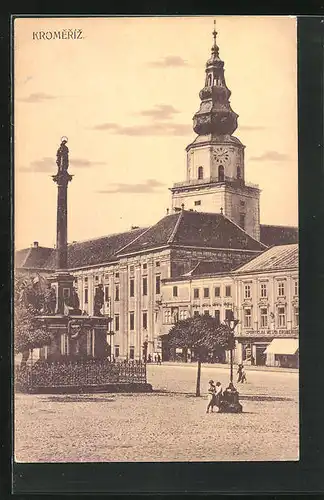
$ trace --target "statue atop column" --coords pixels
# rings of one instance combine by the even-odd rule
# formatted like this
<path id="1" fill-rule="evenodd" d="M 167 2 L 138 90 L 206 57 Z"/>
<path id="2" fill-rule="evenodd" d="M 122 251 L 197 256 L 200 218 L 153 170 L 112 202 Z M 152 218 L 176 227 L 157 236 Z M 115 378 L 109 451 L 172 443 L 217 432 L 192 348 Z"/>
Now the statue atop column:
<path id="1" fill-rule="evenodd" d="M 66 171 L 68 170 L 69 162 L 69 158 L 68 153 L 69 155 L 69 150 L 67 146 L 66 145 L 67 141 L 67 137 L 62 137 L 61 142 L 61 144 L 57 151 L 57 158 L 56 163 L 58 167 L 58 172 Z"/>

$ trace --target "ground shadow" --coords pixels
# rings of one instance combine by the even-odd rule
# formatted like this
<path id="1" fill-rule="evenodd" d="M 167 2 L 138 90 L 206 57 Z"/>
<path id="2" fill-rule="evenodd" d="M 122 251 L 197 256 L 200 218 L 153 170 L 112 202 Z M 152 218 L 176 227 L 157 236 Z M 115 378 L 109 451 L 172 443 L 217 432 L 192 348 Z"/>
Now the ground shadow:
<path id="1" fill-rule="evenodd" d="M 239 398 L 240 400 L 257 401 L 293 401 L 293 399 L 292 398 L 276 396 L 258 395 L 254 395 L 250 394 L 252 395 L 240 395 Z"/>
<path id="2" fill-rule="evenodd" d="M 252 395 L 241 395 L 239 396 L 239 400 L 257 401 L 293 401 L 293 399 L 292 398 L 276 396 L 260 395 L 256 395 L 250 394 Z M 173 395 L 184 396 L 188 398 L 196 398 L 197 396 L 191 392 L 192 393 L 185 392 L 181 392 L 169 391 L 165 389 L 160 389 L 162 390 L 154 390 L 153 389 L 152 394 L 164 396 L 162 395 Z M 206 395 L 203 395 L 199 397 L 203 397 Z"/>
<path id="3" fill-rule="evenodd" d="M 72 403 L 79 402 L 114 402 L 115 400 L 116 399 L 108 398 L 88 397 L 68 396 L 58 397 L 52 396 L 54 397 L 49 397 L 45 399 L 46 402 L 65 403 L 74 402 Z"/>

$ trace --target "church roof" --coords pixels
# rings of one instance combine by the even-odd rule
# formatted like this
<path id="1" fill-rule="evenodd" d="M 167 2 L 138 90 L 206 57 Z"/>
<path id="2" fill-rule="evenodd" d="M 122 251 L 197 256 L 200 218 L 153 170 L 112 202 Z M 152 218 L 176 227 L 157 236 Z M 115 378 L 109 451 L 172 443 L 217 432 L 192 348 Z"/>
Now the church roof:
<path id="1" fill-rule="evenodd" d="M 25 249 L 20 250 L 15 253 L 15 266 L 18 268 L 27 268 L 42 269 L 48 268 L 47 263 L 55 253 L 53 248 L 43 247 L 37 246 L 33 246 L 33 247 Z"/>
<path id="2" fill-rule="evenodd" d="M 252 272 L 274 271 L 278 269 L 283 270 L 292 270 L 298 268 L 298 244 L 292 244 L 290 245 L 281 245 L 272 247 L 235 270 L 234 273 L 246 274 Z"/>
<path id="3" fill-rule="evenodd" d="M 255 251 L 263 251 L 265 246 L 250 236 L 238 226 L 222 214 L 188 211 L 184 210 L 164 217 L 156 224 L 148 228 L 140 228 L 99 238 L 76 242 L 68 245 L 68 269 L 74 269 L 116 261 L 120 256 L 162 247 L 190 247 L 231 249 Z M 15 262 L 16 268 L 54 270 L 56 266 L 56 254 L 55 249 L 38 246 L 16 252 Z"/>
<path id="4" fill-rule="evenodd" d="M 192 270 L 182 276 L 191 277 L 201 276 L 208 275 L 212 275 L 226 272 L 232 270 L 233 266 L 231 263 L 222 262 L 208 261 L 200 261 Z"/>
<path id="5" fill-rule="evenodd" d="M 268 225 L 260 224 L 260 241 L 268 246 L 293 244 L 298 242 L 298 227 L 288 226 Z"/>
<path id="6" fill-rule="evenodd" d="M 267 247 L 253 238 L 233 222 L 222 214 L 214 213 L 208 213 L 182 210 L 182 211 L 166 216 L 157 223 L 142 234 L 135 241 L 131 242 L 124 248 L 117 253 L 120 255 L 133 253 L 163 246 L 182 246 L 233 249 L 241 250 L 262 251 Z"/>

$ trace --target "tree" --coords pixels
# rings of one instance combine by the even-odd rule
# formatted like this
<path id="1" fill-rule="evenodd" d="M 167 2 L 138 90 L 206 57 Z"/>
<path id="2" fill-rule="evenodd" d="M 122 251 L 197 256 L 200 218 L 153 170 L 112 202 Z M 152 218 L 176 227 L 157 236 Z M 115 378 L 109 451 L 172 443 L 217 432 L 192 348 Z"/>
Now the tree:
<path id="1" fill-rule="evenodd" d="M 14 314 L 14 349 L 15 353 L 22 353 L 22 357 L 21 366 L 25 365 L 29 357 L 30 350 L 50 344 L 52 338 L 46 327 L 37 320 L 37 315 L 41 314 L 44 304 L 44 292 L 46 284 L 46 280 L 38 276 L 22 277 L 15 277 Z"/>
<path id="2" fill-rule="evenodd" d="M 171 329 L 168 336 L 169 346 L 176 348 L 185 348 L 194 349 L 197 357 L 198 364 L 197 369 L 196 396 L 200 396 L 201 361 L 210 350 L 222 352 L 228 349 L 234 348 L 233 340 L 233 336 L 229 327 L 225 324 L 219 324 L 217 320 L 210 316 L 200 315 L 177 322 Z"/>

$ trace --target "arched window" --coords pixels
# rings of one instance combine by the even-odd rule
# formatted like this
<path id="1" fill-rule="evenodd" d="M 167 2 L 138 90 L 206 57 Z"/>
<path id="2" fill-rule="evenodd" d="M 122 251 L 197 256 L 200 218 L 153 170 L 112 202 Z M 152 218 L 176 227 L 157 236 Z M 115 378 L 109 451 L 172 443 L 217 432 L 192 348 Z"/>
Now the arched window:
<path id="1" fill-rule="evenodd" d="M 241 179 L 241 167 L 239 166 L 237 166 L 237 179 Z"/>
<path id="2" fill-rule="evenodd" d="M 198 179 L 203 179 L 203 167 L 201 166 L 199 167 L 198 168 Z"/>
<path id="3" fill-rule="evenodd" d="M 208 86 L 211 86 L 212 84 L 212 76 L 213 75 L 209 74 L 208 79 Z"/>
<path id="4" fill-rule="evenodd" d="M 225 180 L 224 170 L 224 166 L 220 165 L 218 171 L 218 180 L 221 181 L 221 182 Z"/>

